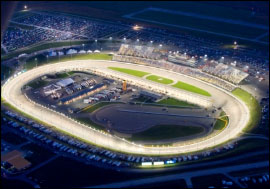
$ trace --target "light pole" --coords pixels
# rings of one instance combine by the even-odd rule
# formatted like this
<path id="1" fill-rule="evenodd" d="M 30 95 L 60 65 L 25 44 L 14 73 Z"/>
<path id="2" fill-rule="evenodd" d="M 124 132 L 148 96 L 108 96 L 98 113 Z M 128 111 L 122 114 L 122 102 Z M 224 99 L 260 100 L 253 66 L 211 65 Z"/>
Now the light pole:
<path id="1" fill-rule="evenodd" d="M 37 58 L 35 58 L 36 66 L 37 68 Z"/>

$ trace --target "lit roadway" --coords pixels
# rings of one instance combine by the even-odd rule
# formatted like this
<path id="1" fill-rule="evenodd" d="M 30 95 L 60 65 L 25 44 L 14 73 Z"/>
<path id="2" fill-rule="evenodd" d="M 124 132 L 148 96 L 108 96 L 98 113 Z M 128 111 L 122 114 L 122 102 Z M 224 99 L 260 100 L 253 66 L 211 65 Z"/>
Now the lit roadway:
<path id="1" fill-rule="evenodd" d="M 201 150 L 224 142 L 239 136 L 249 119 L 249 111 L 245 104 L 224 90 L 202 81 L 174 72 L 162 69 L 139 65 L 133 64 L 110 61 L 84 60 L 71 61 L 46 65 L 35 68 L 19 75 L 11 79 L 2 86 L 2 97 L 9 103 L 18 109 L 42 121 L 59 129 L 81 138 L 99 146 L 118 151 L 137 154 L 159 155 L 176 154 Z M 207 106 L 212 109 L 212 104 L 216 107 L 222 106 L 223 110 L 231 117 L 228 125 L 222 132 L 214 136 L 206 138 L 201 138 L 191 143 L 178 143 L 168 147 L 147 147 L 130 142 L 115 136 L 109 135 L 86 126 L 75 121 L 63 114 L 59 113 L 35 103 L 30 100 L 22 93 L 21 88 L 30 81 L 42 75 L 54 72 L 59 72 L 65 70 L 95 70 L 102 74 L 115 78 L 116 77 L 123 80 L 131 81 L 145 88 L 150 88 L 155 91 L 160 91 L 165 90 L 169 94 L 180 99 L 185 99 L 190 102 Z M 209 92 L 212 96 L 206 97 L 183 91 L 167 85 L 159 84 L 155 82 L 115 71 L 109 70 L 109 66 L 121 67 L 139 70 L 149 72 L 156 75 L 164 76 L 173 80 L 179 80 L 199 87 Z"/>

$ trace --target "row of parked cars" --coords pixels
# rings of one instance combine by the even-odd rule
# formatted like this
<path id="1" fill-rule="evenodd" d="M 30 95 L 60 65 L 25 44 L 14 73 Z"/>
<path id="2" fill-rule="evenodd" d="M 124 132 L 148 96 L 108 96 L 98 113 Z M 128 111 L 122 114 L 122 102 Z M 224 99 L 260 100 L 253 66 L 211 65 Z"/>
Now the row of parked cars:
<path id="1" fill-rule="evenodd" d="M 114 152 L 104 149 L 93 146 L 90 145 L 73 138 L 54 131 L 50 128 L 44 126 L 10 111 L 5 111 L 5 114 L 22 122 L 31 126 L 41 132 L 37 132 L 31 129 L 25 127 L 13 121 L 8 121 L 8 124 L 15 128 L 18 128 L 26 134 L 30 135 L 57 150 L 62 152 L 69 153 L 75 156 L 83 158 L 90 161 L 94 160 L 103 163 L 110 165 L 126 167 L 133 166 L 141 165 L 142 162 L 152 162 L 161 161 L 168 162 L 166 161 L 180 162 L 197 160 L 206 157 L 222 152 L 229 150 L 234 148 L 234 144 L 228 144 L 221 147 L 210 150 L 193 155 L 182 155 L 182 156 L 167 158 L 169 157 L 149 157 L 137 156 L 119 153 Z M 49 138 L 44 135 L 49 135 L 55 138 L 56 140 Z"/>

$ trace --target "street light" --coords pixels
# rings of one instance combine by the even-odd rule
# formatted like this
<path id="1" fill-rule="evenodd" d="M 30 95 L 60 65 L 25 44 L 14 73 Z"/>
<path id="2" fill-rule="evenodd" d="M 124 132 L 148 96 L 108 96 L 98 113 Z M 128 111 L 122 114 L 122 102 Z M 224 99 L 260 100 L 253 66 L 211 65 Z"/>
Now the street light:
<path id="1" fill-rule="evenodd" d="M 83 48 L 84 51 L 84 48 L 85 44 L 82 44 Z"/>
<path id="2" fill-rule="evenodd" d="M 27 9 L 28 8 L 27 5 L 24 5 L 24 9 Z"/>
<path id="3" fill-rule="evenodd" d="M 36 66 L 37 68 L 37 58 L 35 58 Z"/>
<path id="4" fill-rule="evenodd" d="M 154 41 L 150 41 L 151 45 L 153 42 Z"/>
<path id="5" fill-rule="evenodd" d="M 162 47 L 162 44 L 159 44 L 160 47 Z"/>

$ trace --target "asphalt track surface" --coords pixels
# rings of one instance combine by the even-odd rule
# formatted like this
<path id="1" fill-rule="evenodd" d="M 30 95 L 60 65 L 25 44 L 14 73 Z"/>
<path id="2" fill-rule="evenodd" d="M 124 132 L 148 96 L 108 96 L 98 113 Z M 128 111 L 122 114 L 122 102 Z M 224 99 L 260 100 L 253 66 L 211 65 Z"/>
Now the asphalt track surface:
<path id="1" fill-rule="evenodd" d="M 205 149 L 225 142 L 229 140 L 240 136 L 241 132 L 246 125 L 249 119 L 249 111 L 245 104 L 230 93 L 220 88 L 202 81 L 177 73 L 167 70 L 134 64 L 111 61 L 83 60 L 75 60 L 66 62 L 44 65 L 28 71 L 8 80 L 2 87 L 2 97 L 10 104 L 25 113 L 59 129 L 81 138 L 99 146 L 114 150 L 128 153 L 150 155 L 165 155 L 191 152 Z M 136 84 L 142 87 L 157 91 L 165 91 L 169 94 L 181 100 L 185 97 L 188 102 L 194 103 L 207 102 L 211 101 L 211 104 L 205 104 L 209 107 L 218 107 L 222 106 L 223 110 L 229 115 L 230 120 L 228 126 L 220 133 L 212 137 L 201 138 L 197 141 L 193 141 L 193 143 L 175 145 L 170 147 L 147 147 L 130 142 L 115 136 L 98 131 L 69 118 L 62 114 L 33 102 L 22 93 L 21 88 L 30 81 L 45 74 L 53 72 L 67 71 L 74 70 L 95 71 L 105 76 L 122 79 Z M 148 80 L 108 69 L 111 66 L 132 69 L 149 72 L 156 75 L 165 76 L 170 79 L 182 81 L 199 87 L 209 92 L 213 96 L 207 98 L 203 96 L 188 92 L 166 85 L 161 84 Z"/>

